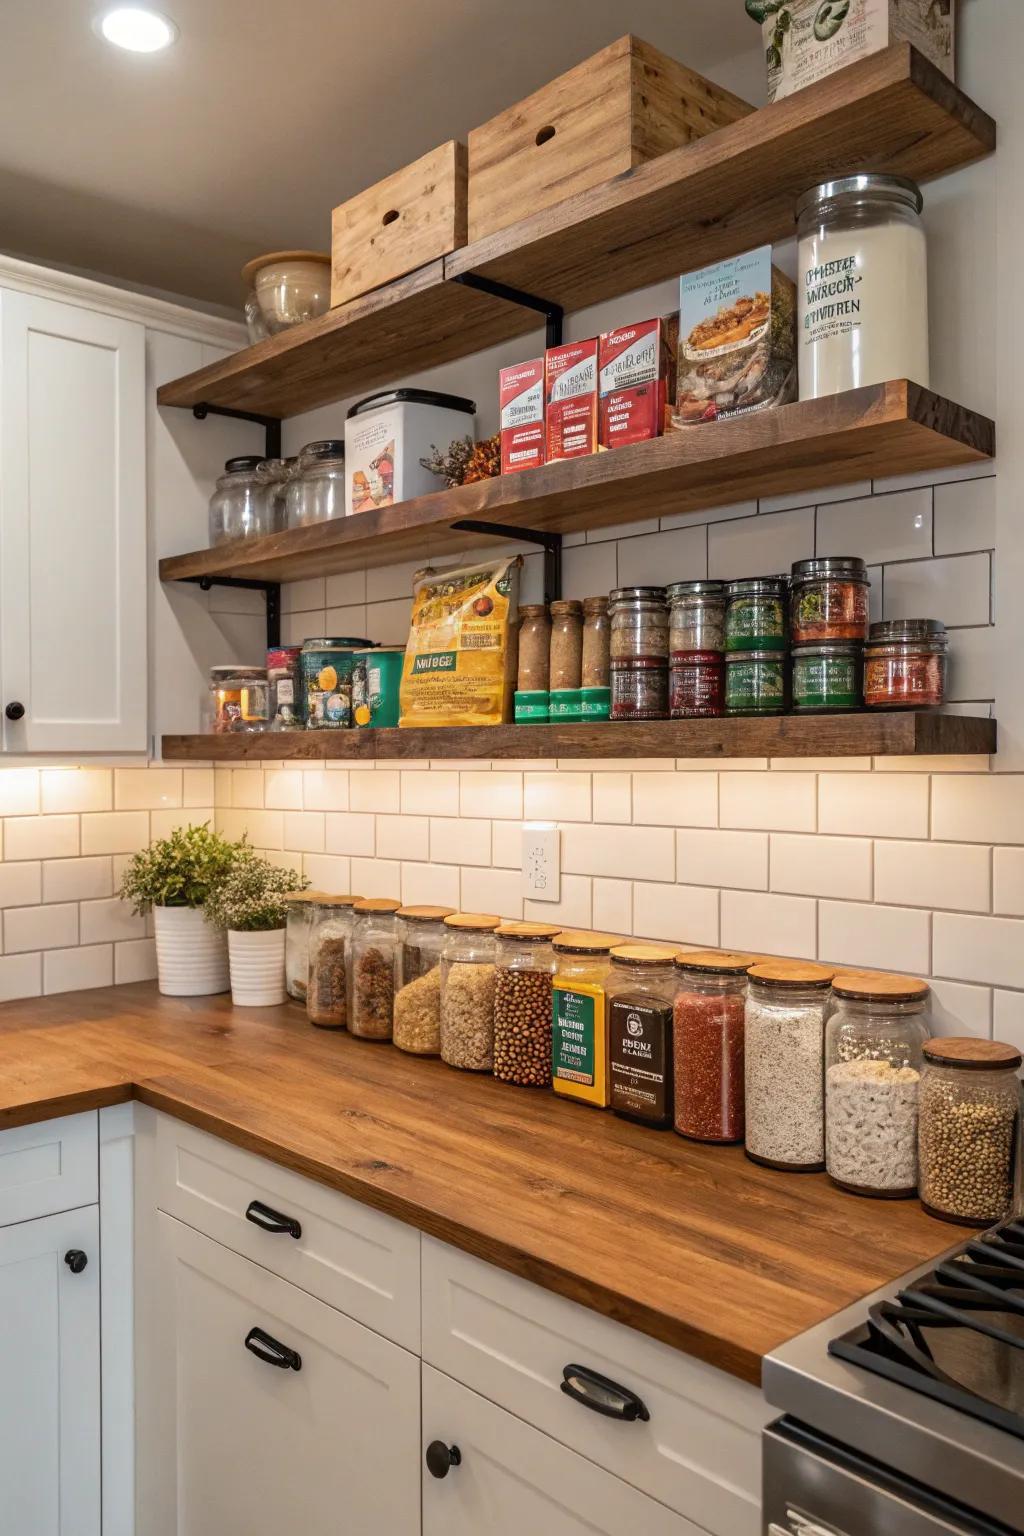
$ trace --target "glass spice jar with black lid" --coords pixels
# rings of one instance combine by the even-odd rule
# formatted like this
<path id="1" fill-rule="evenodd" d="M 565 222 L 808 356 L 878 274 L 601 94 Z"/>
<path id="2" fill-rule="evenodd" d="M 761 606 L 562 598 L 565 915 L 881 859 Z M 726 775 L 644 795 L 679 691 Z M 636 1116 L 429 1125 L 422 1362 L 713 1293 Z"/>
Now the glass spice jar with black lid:
<path id="1" fill-rule="evenodd" d="M 787 647 L 787 618 L 786 614 L 788 583 L 787 577 L 775 576 L 730 581 L 726 586 L 725 652 L 746 652 L 785 651 Z"/>
<path id="2" fill-rule="evenodd" d="M 865 655 L 864 680 L 864 701 L 869 708 L 890 709 L 913 708 L 936 708 L 944 702 L 946 689 L 948 640 L 945 625 L 939 621 L 927 619 L 898 619 L 871 624 Z"/>
<path id="3" fill-rule="evenodd" d="M 610 594 L 609 603 L 611 618 L 610 660 L 611 716 L 612 721 L 634 721 L 668 719 L 669 610 L 664 587 L 631 587 L 617 589 Z"/>
<path id="4" fill-rule="evenodd" d="M 867 638 L 869 621 L 868 598 L 870 582 L 865 561 L 858 557 L 845 556 L 807 559 L 793 563 L 791 578 L 790 625 L 793 646 L 829 641 L 864 642 Z"/>
<path id="5" fill-rule="evenodd" d="M 611 968 L 605 987 L 608 1008 L 610 1105 L 616 1114 L 652 1128 L 671 1129 L 674 1120 L 673 1061 L 673 1009 L 675 989 L 674 948 L 628 943 L 611 949 Z"/>
<path id="6" fill-rule="evenodd" d="M 792 652 L 792 706 L 794 713 L 813 714 L 848 712 L 861 709 L 863 701 L 863 646 L 856 642 L 827 641 L 795 646 Z"/>

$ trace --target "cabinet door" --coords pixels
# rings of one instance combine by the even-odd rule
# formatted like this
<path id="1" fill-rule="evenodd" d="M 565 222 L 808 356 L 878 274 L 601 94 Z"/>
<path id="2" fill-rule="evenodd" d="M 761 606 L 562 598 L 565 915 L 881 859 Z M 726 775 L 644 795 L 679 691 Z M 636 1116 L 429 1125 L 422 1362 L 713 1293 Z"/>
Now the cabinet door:
<path id="1" fill-rule="evenodd" d="M 13 1536 L 100 1536 L 100 1424 L 99 1251 L 97 1206 L 0 1229 L 0 1530 Z M 87 1257 L 87 1266 L 76 1275 L 64 1261 L 69 1250 L 81 1250 Z"/>
<path id="2" fill-rule="evenodd" d="M 423 1365 L 423 1536 L 523 1536 L 524 1531 L 541 1536 L 705 1536 L 699 1527 L 427 1365 Z M 459 1461 L 441 1479 L 431 1473 L 426 1463 L 426 1449 L 434 1440 L 458 1449 Z"/>
<path id="3" fill-rule="evenodd" d="M 0 706 L 21 703 L 25 714 L 15 723 L 3 717 L 4 748 L 16 752 L 145 750 L 147 743 L 145 384 L 144 328 L 140 324 L 5 290 L 0 299 Z"/>
<path id="4" fill-rule="evenodd" d="M 161 1282 L 166 1288 L 157 1324 L 163 1335 L 162 1365 L 152 1386 L 164 1405 L 164 1417 L 151 1454 L 166 1464 L 168 1481 L 155 1501 L 155 1521 L 146 1536 L 278 1536 L 294 1530 L 305 1536 L 419 1536 L 419 1359 L 255 1264 L 162 1213 L 158 1216 Z M 282 1359 L 294 1350 L 298 1367 L 270 1363 L 279 1346 Z M 273 1343 L 253 1341 L 246 1347 L 255 1327 Z"/>

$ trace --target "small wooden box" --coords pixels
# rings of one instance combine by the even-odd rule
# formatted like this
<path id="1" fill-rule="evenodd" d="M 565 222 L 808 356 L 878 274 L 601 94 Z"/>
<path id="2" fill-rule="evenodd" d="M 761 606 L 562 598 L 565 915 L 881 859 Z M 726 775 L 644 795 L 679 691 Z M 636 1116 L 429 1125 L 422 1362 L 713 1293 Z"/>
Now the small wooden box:
<path id="1" fill-rule="evenodd" d="M 456 141 L 450 141 L 335 208 L 332 217 L 332 276 L 331 303 L 334 307 L 447 254 L 467 243 L 467 147 Z"/>
<path id="2" fill-rule="evenodd" d="M 469 240 L 474 241 L 745 116 L 753 109 L 749 105 L 629 34 L 469 133 Z"/>

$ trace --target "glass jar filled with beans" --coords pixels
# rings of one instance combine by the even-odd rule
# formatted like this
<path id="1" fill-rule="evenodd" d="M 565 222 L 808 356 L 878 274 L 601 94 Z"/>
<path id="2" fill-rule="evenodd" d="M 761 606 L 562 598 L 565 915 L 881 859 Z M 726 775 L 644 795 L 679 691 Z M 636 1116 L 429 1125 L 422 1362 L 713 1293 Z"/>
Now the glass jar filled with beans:
<path id="1" fill-rule="evenodd" d="M 856 557 L 829 557 L 803 560 L 793 563 L 791 579 L 790 625 L 793 646 L 832 641 L 864 642 L 867 638 L 869 621 L 868 598 L 870 584 L 865 561 Z"/>
<path id="2" fill-rule="evenodd" d="M 310 918 L 308 984 L 306 1000 L 309 1021 L 320 1028 L 343 1029 L 348 1027 L 351 1003 L 350 992 L 351 945 L 354 923 L 354 905 L 360 899 L 352 895 L 322 895 L 317 896 Z"/>
<path id="3" fill-rule="evenodd" d="M 394 999 L 400 964 L 401 937 L 397 915 L 401 902 L 387 898 L 364 898 L 353 904 L 354 928 L 351 944 L 351 966 L 349 1030 L 355 1037 L 378 1041 L 392 1039 Z"/>
<path id="4" fill-rule="evenodd" d="M 583 604 L 576 600 L 560 600 L 551 603 L 550 691 L 581 688 L 583 640 Z"/>
<path id="5" fill-rule="evenodd" d="M 1008 1217 L 1012 1209 L 1020 1098 L 1018 1072 L 1022 1063 L 1021 1052 L 1012 1046 L 980 1038 L 933 1038 L 924 1044 L 924 1063 L 919 1092 L 919 1192 L 924 1209 L 943 1220 L 986 1228 Z"/>
<path id="6" fill-rule="evenodd" d="M 445 919 L 446 936 L 440 965 L 440 1052 L 447 1065 L 465 1070 L 490 1072 L 493 1068 L 495 968 L 498 947 L 495 931 L 502 922 L 499 916 L 487 914 L 456 913 Z"/>
<path id="7" fill-rule="evenodd" d="M 674 1005 L 674 1130 L 691 1139 L 720 1143 L 742 1142 L 744 1135 L 744 1041 L 747 971 L 754 961 L 750 956 L 732 953 L 708 952 L 684 952 L 675 956 L 676 990 Z"/>
<path id="8" fill-rule="evenodd" d="M 669 610 L 664 587 L 632 587 L 614 590 L 610 595 L 611 631 L 610 654 L 611 720 L 616 721 L 668 719 Z"/>
<path id="9" fill-rule="evenodd" d="M 496 931 L 498 942 L 494 984 L 494 1077 L 521 1086 L 547 1087 L 551 1085 L 552 998 L 556 960 L 551 942 L 560 931 L 556 926 L 521 922 L 503 922 Z"/>
<path id="10" fill-rule="evenodd" d="M 582 688 L 608 688 L 610 673 L 610 620 L 607 595 L 600 595 L 584 599 L 583 611 Z"/>
<path id="11" fill-rule="evenodd" d="M 671 1129 L 673 1118 L 673 1059 L 672 1026 L 675 985 L 674 948 L 628 943 L 611 949 L 611 967 L 606 987 L 608 1016 L 610 1105 L 616 1114 L 655 1129 Z"/>

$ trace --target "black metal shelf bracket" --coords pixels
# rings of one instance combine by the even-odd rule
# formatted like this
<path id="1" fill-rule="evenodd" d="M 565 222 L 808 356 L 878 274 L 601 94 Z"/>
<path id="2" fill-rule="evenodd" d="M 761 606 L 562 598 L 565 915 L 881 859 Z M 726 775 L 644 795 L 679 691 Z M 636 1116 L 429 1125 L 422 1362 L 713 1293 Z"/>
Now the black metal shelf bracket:
<path id="1" fill-rule="evenodd" d="M 544 602 L 549 603 L 560 599 L 562 594 L 562 559 L 563 537 L 561 533 L 530 529 L 473 519 L 462 519 L 450 524 L 452 531 L 478 533 L 497 538 L 540 545 L 544 552 Z"/>
<path id="2" fill-rule="evenodd" d="M 546 347 L 561 345 L 564 315 L 563 307 L 558 304 L 472 272 L 455 274 L 453 280 L 466 286 L 540 313 L 546 318 Z"/>
<path id="3" fill-rule="evenodd" d="M 265 458 L 280 458 L 282 454 L 282 427 L 281 418 L 234 408 L 223 407 L 203 402 L 192 407 L 194 417 L 198 420 L 204 420 L 211 415 L 252 422 L 263 427 L 265 432 Z"/>
<path id="4" fill-rule="evenodd" d="M 268 649 L 279 647 L 281 640 L 281 583 L 223 576 L 192 576 L 181 578 L 185 583 L 197 585 L 203 592 L 209 592 L 215 586 L 246 590 L 255 590 L 263 592 L 266 598 L 266 644 Z"/>

